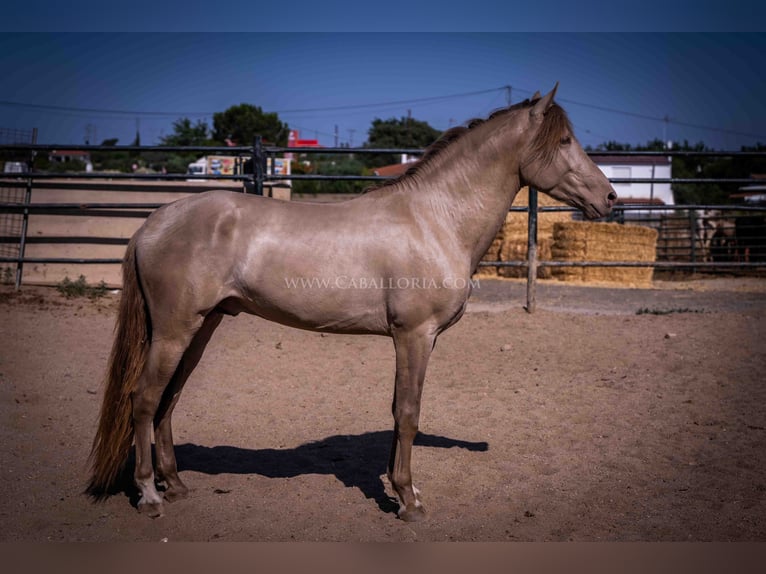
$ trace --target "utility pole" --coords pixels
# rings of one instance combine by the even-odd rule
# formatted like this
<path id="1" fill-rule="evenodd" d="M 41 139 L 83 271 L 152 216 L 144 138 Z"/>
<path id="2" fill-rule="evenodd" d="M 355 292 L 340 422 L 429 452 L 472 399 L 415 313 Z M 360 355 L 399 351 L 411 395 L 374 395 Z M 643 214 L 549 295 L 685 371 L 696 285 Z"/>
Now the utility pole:
<path id="1" fill-rule="evenodd" d="M 505 89 L 506 100 L 506 104 L 509 108 L 511 104 L 511 95 L 512 89 L 511 85 L 507 85 L 503 88 Z"/>
<path id="2" fill-rule="evenodd" d="M 85 127 L 85 141 L 86 145 L 94 145 L 97 139 L 96 132 L 96 126 L 92 123 L 88 123 Z"/>
<path id="3" fill-rule="evenodd" d="M 337 148 L 339 144 L 339 129 L 337 123 L 334 127 L 334 147 Z"/>

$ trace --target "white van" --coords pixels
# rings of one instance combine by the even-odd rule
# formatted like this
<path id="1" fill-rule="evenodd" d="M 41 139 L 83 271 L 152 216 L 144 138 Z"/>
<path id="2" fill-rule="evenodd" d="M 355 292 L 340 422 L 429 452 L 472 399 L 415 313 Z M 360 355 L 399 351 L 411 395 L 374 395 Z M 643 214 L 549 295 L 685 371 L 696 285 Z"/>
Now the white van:
<path id="1" fill-rule="evenodd" d="M 27 167 L 25 162 L 5 162 L 3 173 L 24 173 L 28 171 Z"/>

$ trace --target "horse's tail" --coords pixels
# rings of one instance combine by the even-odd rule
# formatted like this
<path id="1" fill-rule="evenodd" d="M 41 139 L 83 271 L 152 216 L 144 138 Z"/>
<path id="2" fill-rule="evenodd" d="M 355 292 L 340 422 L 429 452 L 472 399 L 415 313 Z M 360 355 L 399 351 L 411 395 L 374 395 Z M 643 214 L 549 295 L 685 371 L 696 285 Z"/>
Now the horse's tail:
<path id="1" fill-rule="evenodd" d="M 134 433 L 131 396 L 144 367 L 149 346 L 150 328 L 145 299 L 139 282 L 136 264 L 136 246 L 135 238 L 129 243 L 123 263 L 123 288 L 115 330 L 115 336 L 109 362 L 104 395 L 100 413 L 98 427 L 90 455 L 91 477 L 85 492 L 98 501 L 108 496 L 118 480 L 125 466 L 133 441 Z"/>

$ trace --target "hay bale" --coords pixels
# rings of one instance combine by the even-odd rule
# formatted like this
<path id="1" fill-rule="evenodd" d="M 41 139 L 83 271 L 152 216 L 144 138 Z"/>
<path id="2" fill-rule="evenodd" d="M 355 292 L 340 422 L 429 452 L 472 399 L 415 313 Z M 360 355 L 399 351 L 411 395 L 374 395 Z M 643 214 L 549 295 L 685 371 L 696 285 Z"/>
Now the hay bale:
<path id="1" fill-rule="evenodd" d="M 526 261 L 528 250 L 528 237 L 525 232 L 524 234 L 514 234 L 505 236 L 502 243 L 499 256 L 501 261 Z M 498 275 L 503 277 L 516 278 L 526 278 L 528 274 L 527 267 L 498 267 Z M 551 253 L 553 241 L 551 236 L 542 239 L 538 238 L 538 260 L 551 260 Z M 544 268 L 540 267 L 537 272 L 537 278 L 548 278 L 552 277 L 551 268 Z"/>
<path id="2" fill-rule="evenodd" d="M 544 212 L 538 214 L 538 239 L 552 238 L 553 228 L 556 222 L 571 221 L 572 217 L 572 212 Z M 507 215 L 502 231 L 504 235 L 522 234 L 526 235 L 528 232 L 528 213 L 510 211 Z M 538 207 L 562 207 L 566 205 L 542 193 L 538 193 Z M 524 187 L 518 193 L 513 203 L 513 207 L 528 206 L 529 197 L 528 188 Z"/>
<path id="3" fill-rule="evenodd" d="M 649 227 L 611 223 L 571 222 L 555 223 L 553 233 L 553 245 L 551 250 L 552 260 L 567 261 L 601 261 L 654 262 L 656 258 L 657 231 Z M 596 281 L 639 284 L 651 282 L 653 268 L 613 267 L 553 267 L 553 276 L 564 281 Z"/>
<path id="4" fill-rule="evenodd" d="M 487 251 L 482 258 L 481 261 L 496 261 L 500 260 L 500 252 L 503 240 L 502 229 L 495 238 Z M 479 277 L 492 277 L 498 275 L 498 266 L 479 266 L 476 271 L 475 275 Z"/>
<path id="5" fill-rule="evenodd" d="M 658 260 L 671 261 L 691 261 L 691 250 L 692 241 L 695 240 L 695 231 L 691 226 L 691 222 L 689 216 L 680 212 L 676 212 L 671 214 L 665 214 L 660 216 L 660 224 L 658 246 Z"/>
<path id="6" fill-rule="evenodd" d="M 487 252 L 482 258 L 482 261 L 525 261 L 527 256 L 528 213 L 511 211 L 506 214 L 505 221 Z M 572 216 L 571 212 L 538 213 L 538 256 L 539 260 L 550 259 L 551 247 L 553 243 L 553 228 L 556 223 L 561 222 L 571 221 Z M 479 266 L 475 275 L 482 277 L 500 276 L 505 277 L 527 277 L 527 271 L 525 267 L 513 267 Z M 527 206 L 529 197 L 528 188 L 524 187 L 518 193 L 513 201 L 513 206 Z M 566 205 L 544 194 L 538 193 L 538 206 L 564 206 Z M 538 273 L 538 278 L 548 278 L 552 277 L 550 268 L 539 268 Z"/>

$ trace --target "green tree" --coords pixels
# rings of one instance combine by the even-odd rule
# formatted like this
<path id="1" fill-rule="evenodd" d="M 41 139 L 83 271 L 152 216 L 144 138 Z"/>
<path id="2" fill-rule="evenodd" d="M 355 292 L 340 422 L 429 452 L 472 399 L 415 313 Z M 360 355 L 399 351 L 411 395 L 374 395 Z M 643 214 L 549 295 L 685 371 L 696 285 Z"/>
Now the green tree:
<path id="1" fill-rule="evenodd" d="M 130 153 L 123 151 L 116 150 L 114 151 L 96 151 L 91 154 L 91 158 L 95 171 L 119 171 L 126 172 L 130 171 L 130 167 L 132 162 L 132 157 Z M 102 141 L 101 146 L 116 146 L 118 142 L 118 138 L 110 138 Z"/>
<path id="2" fill-rule="evenodd" d="M 207 146 L 215 144 L 211 138 L 211 131 L 207 122 L 199 120 L 195 124 L 188 118 L 184 117 L 174 121 L 172 133 L 160 139 L 160 146 Z M 185 173 L 189 164 L 197 159 L 202 154 L 195 152 L 188 153 L 178 152 L 151 152 L 145 154 L 145 159 L 153 169 L 160 172 L 164 168 L 169 173 Z"/>
<path id="3" fill-rule="evenodd" d="M 672 160 L 672 177 L 682 179 L 706 179 L 727 177 L 732 163 L 731 158 L 725 157 L 674 156 Z M 672 185 L 673 192 L 676 203 L 685 205 L 694 204 L 723 204 L 732 203 L 728 195 L 737 189 L 725 184 L 707 183 L 677 183 Z M 710 151 L 702 141 L 692 145 L 685 139 L 684 142 L 674 145 L 673 151 L 703 152 Z"/>
<path id="4" fill-rule="evenodd" d="M 298 161 L 292 163 L 292 174 L 348 175 L 361 175 L 365 173 L 364 167 L 357 157 L 348 157 L 340 155 L 313 155 L 310 163 Z M 361 193 L 371 182 L 365 181 L 325 180 L 292 180 L 292 191 L 297 194 L 344 193 Z"/>
<path id="5" fill-rule="evenodd" d="M 630 151 L 632 148 L 631 144 L 627 144 L 614 141 L 610 139 L 610 141 L 600 144 L 595 148 L 595 151 L 626 151 Z M 586 146 L 586 151 L 594 151 L 590 146 Z"/>
<path id="6" fill-rule="evenodd" d="M 417 149 L 426 147 L 435 141 L 440 136 L 441 132 L 432 127 L 426 122 L 406 117 L 398 119 L 394 118 L 383 120 L 376 118 L 368 131 L 368 140 L 364 147 L 371 148 L 384 148 Z M 361 159 L 367 167 L 376 167 L 396 163 L 400 160 L 395 154 L 364 154 Z"/>
<path id="7" fill-rule="evenodd" d="M 277 113 L 266 113 L 259 107 L 251 104 L 243 103 L 230 107 L 226 111 L 213 114 L 213 139 L 222 144 L 228 139 L 239 145 L 251 145 L 256 135 L 261 135 L 266 142 L 274 145 L 283 146 L 287 145 L 289 130 L 288 125 L 280 121 Z"/>
<path id="8" fill-rule="evenodd" d="M 177 120 L 173 123 L 173 133 L 160 139 L 160 145 L 167 146 L 201 146 L 212 145 L 211 136 L 211 132 L 207 122 L 198 119 L 194 125 L 189 118 L 184 117 Z"/>

